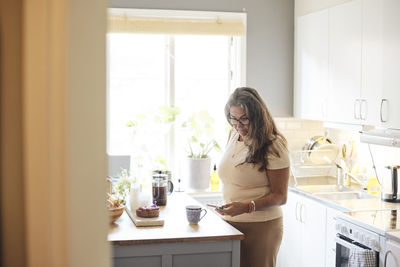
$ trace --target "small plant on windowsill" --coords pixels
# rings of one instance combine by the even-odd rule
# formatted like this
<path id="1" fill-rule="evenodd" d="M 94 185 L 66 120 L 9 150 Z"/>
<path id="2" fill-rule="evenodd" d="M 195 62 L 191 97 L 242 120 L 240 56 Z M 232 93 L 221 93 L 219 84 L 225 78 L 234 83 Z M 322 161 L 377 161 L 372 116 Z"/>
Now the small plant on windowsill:
<path id="1" fill-rule="evenodd" d="M 187 159 L 188 164 L 187 168 L 188 186 L 190 190 L 199 191 L 209 188 L 211 159 L 209 155 L 212 150 L 221 151 L 220 147 L 213 137 L 213 128 L 214 120 L 207 111 L 199 111 L 201 112 L 195 113 L 191 116 L 182 124 L 182 128 L 189 133 L 187 154 L 188 158 Z"/>
<path id="2" fill-rule="evenodd" d="M 213 128 L 214 120 L 207 111 L 204 110 L 193 114 L 182 124 L 182 128 L 188 130 L 189 134 L 188 143 L 188 150 L 187 150 L 189 158 L 208 158 L 210 153 L 213 149 L 219 152 L 221 150 L 219 145 L 213 137 L 212 139 L 214 129 Z"/>

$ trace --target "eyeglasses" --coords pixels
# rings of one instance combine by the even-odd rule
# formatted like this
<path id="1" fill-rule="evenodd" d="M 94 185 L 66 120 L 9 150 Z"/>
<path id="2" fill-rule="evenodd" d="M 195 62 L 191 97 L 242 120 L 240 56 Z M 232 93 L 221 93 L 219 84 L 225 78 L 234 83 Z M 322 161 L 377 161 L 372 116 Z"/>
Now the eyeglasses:
<path id="1" fill-rule="evenodd" d="M 249 119 L 246 117 L 242 117 L 238 119 L 231 117 L 229 119 L 229 123 L 234 126 L 238 125 L 239 123 L 243 126 L 245 126 L 249 124 Z"/>

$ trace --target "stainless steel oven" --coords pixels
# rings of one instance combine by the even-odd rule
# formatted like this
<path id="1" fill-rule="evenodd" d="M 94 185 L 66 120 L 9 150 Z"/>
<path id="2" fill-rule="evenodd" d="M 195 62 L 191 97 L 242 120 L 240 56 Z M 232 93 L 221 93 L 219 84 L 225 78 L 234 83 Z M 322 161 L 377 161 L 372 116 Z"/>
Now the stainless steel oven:
<path id="1" fill-rule="evenodd" d="M 352 249 L 372 251 L 375 256 L 375 265 L 373 266 L 380 267 L 380 254 L 381 252 L 380 237 L 378 234 L 344 220 L 338 218 L 336 225 L 336 254 L 335 267 L 348 267 L 349 261 L 350 253 Z"/>
<path id="2" fill-rule="evenodd" d="M 336 241 L 336 267 L 347 267 L 349 262 L 349 258 L 351 249 L 364 249 L 373 251 L 374 254 L 375 252 L 375 266 L 378 267 L 379 265 L 379 252 L 374 250 L 371 248 L 363 245 L 351 239 L 346 237 L 339 234 L 337 234 Z"/>

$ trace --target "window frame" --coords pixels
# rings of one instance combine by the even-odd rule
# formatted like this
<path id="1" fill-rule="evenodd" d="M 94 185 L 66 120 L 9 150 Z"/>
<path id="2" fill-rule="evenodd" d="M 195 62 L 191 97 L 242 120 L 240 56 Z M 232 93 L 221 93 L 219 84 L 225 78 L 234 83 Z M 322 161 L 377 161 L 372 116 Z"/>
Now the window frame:
<path id="1" fill-rule="evenodd" d="M 229 59 L 228 64 L 229 74 L 229 85 L 227 89 L 227 97 L 236 87 L 246 85 L 246 35 L 241 36 L 230 36 L 229 41 Z M 220 12 L 187 11 L 165 10 L 154 10 L 132 9 L 117 9 L 121 12 L 130 12 L 128 13 L 144 16 L 156 16 L 168 18 L 184 17 L 203 18 L 217 17 L 218 18 L 230 18 L 241 19 L 246 26 L 246 13 Z M 175 34 L 166 34 L 166 43 L 168 51 L 165 53 L 167 65 L 165 69 L 166 73 L 165 100 L 165 105 L 170 106 L 175 106 L 175 61 L 170 59 L 175 55 Z M 171 130 L 167 140 L 165 149 L 167 160 L 170 164 L 171 171 L 177 177 L 181 177 L 181 171 L 177 166 L 177 162 L 175 147 L 175 134 L 176 130 L 174 125 Z M 107 154 L 110 156 L 120 156 L 121 153 L 111 154 L 110 141 L 110 95 L 110 91 L 109 62 L 107 61 L 107 135 Z M 107 47 L 109 47 L 109 38 L 107 38 Z M 106 52 L 109 59 L 109 48 Z"/>

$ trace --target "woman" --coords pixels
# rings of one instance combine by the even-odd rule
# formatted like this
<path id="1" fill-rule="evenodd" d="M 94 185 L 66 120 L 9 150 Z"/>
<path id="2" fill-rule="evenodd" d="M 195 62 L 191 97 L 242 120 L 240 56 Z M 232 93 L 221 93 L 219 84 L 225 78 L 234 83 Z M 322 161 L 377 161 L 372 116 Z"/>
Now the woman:
<path id="1" fill-rule="evenodd" d="M 233 127 L 223 156 L 219 168 L 219 176 L 224 184 L 224 201 L 227 203 L 217 210 L 227 221 L 246 236 L 241 243 L 241 267 L 269 267 L 275 266 L 277 255 L 282 238 L 283 230 L 282 212 L 280 206 L 286 203 L 289 177 L 289 161 L 285 138 L 278 130 L 264 102 L 255 89 L 243 87 L 236 89 L 230 97 L 225 107 L 225 114 L 228 121 Z"/>

